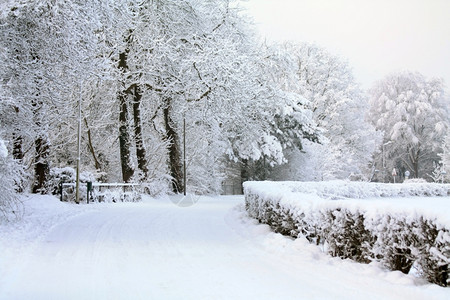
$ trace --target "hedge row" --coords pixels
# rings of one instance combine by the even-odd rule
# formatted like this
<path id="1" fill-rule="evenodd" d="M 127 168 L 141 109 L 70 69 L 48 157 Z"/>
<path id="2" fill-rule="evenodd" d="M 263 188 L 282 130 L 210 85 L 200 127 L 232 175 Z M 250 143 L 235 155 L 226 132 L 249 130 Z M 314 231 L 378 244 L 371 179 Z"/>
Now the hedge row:
<path id="1" fill-rule="evenodd" d="M 437 221 L 418 214 L 379 212 L 369 212 L 359 208 L 347 207 L 340 201 L 326 201 L 314 206 L 306 205 L 302 206 L 302 201 L 293 202 L 283 201 L 283 197 L 278 194 L 259 193 L 244 185 L 245 205 L 248 214 L 262 223 L 267 224 L 276 232 L 296 238 L 303 236 L 311 242 L 322 246 L 332 256 L 351 259 L 361 263 L 380 262 L 390 270 L 397 270 L 408 274 L 413 266 L 418 270 L 419 274 L 430 282 L 443 286 L 449 286 L 450 240 L 450 234 L 449 229 Z M 298 193 L 299 197 L 307 195 Z"/>

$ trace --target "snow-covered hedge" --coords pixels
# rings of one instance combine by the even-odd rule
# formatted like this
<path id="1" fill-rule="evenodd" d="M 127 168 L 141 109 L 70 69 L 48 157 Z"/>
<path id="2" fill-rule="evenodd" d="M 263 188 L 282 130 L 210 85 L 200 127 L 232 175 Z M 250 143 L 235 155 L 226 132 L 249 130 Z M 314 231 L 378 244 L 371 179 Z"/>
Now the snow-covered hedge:
<path id="1" fill-rule="evenodd" d="M 362 263 L 378 261 L 390 269 L 409 273 L 412 268 L 429 281 L 444 286 L 449 286 L 448 270 L 450 261 L 450 221 L 447 217 L 450 210 L 450 185 L 432 184 L 380 184 L 357 182 L 320 182 L 316 183 L 292 182 L 245 182 L 244 187 L 246 209 L 250 216 L 272 227 L 274 231 L 297 238 L 303 235 L 311 242 L 321 246 L 331 255 L 343 258 L 349 258 Z M 448 201 L 448 205 L 440 214 L 406 205 L 392 205 L 386 201 L 375 201 L 389 196 L 393 201 L 398 197 L 405 197 L 402 203 L 406 203 L 414 196 L 444 196 Z M 369 201 L 365 198 L 376 198 Z M 440 211 L 438 206 L 435 211 Z"/>

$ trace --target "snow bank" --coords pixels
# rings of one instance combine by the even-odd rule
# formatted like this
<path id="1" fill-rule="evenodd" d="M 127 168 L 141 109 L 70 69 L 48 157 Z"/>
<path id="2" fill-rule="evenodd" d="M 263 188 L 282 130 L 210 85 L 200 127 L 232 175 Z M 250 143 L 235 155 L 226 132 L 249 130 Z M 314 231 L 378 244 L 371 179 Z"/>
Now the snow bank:
<path id="1" fill-rule="evenodd" d="M 327 252 L 334 256 L 353 259 L 359 262 L 368 263 L 374 261 L 380 262 L 391 270 L 397 270 L 407 273 L 413 270 L 430 281 L 445 286 L 449 285 L 448 268 L 450 261 L 450 185 L 425 183 L 419 184 L 376 184 L 372 183 L 335 181 L 331 182 L 245 182 L 244 187 L 246 209 L 250 216 L 271 227 L 274 231 L 294 237 L 305 236 L 310 242 L 321 246 Z"/>

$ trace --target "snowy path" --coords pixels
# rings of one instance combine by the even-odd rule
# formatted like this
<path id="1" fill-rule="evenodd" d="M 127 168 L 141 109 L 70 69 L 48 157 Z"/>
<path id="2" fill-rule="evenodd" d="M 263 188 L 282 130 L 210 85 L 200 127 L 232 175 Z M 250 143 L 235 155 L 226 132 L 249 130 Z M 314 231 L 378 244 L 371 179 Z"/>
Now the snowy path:
<path id="1" fill-rule="evenodd" d="M 196 205 L 186 208 L 178 207 L 168 201 L 148 201 L 136 204 L 105 205 L 103 209 L 85 213 L 53 228 L 45 238 L 9 272 L 7 278 L 0 279 L 0 299 L 444 299 L 449 290 L 430 285 L 416 286 L 404 275 L 391 272 L 382 273 L 378 268 L 332 258 L 322 254 L 317 248 L 302 241 L 294 241 L 269 232 L 266 226 L 253 224 L 236 205 L 243 202 L 243 197 L 222 197 L 218 198 L 203 198 Z"/>

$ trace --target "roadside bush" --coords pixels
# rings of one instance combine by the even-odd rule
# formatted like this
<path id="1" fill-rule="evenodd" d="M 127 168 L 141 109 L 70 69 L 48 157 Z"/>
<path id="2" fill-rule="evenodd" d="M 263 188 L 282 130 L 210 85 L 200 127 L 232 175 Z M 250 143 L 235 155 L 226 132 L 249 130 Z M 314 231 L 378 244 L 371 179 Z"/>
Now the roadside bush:
<path id="1" fill-rule="evenodd" d="M 260 222 L 268 225 L 276 232 L 296 238 L 304 237 L 310 242 L 321 246 L 330 255 L 363 263 L 378 261 L 388 269 L 409 273 L 414 266 L 420 275 L 430 282 L 443 286 L 449 286 L 450 242 L 450 232 L 448 228 L 441 224 L 436 219 L 419 214 L 410 214 L 406 212 L 376 211 L 367 211 L 364 207 L 346 206 L 345 201 L 323 200 L 315 202 L 307 201 L 301 198 L 310 194 L 292 193 L 286 199 L 282 196 L 287 190 L 268 192 L 259 192 L 256 186 L 250 187 L 248 183 L 244 184 L 245 206 L 249 216 L 255 218 Z M 296 197 L 300 197 L 298 201 L 292 200 Z"/>
<path id="2" fill-rule="evenodd" d="M 51 168 L 49 174 L 48 180 L 46 184 L 46 192 L 55 195 L 60 195 L 60 184 L 65 183 L 76 184 L 76 170 L 71 167 L 65 167 L 63 168 Z M 80 173 L 80 183 L 82 183 L 80 186 L 80 196 L 82 200 L 86 200 L 87 191 L 86 184 L 88 182 L 100 182 L 105 175 L 106 174 L 99 172 L 84 171 Z M 74 187 L 64 187 L 63 192 L 64 193 L 63 200 L 66 201 L 73 201 L 75 198 L 75 191 Z"/>
<path id="3" fill-rule="evenodd" d="M 402 272 L 408 274 L 414 262 L 418 256 L 418 252 L 416 246 L 419 241 L 417 233 L 414 229 L 417 224 L 414 220 L 409 220 L 405 215 L 397 214 L 393 216 L 388 214 L 382 215 L 372 221 L 371 228 L 376 238 L 376 241 L 371 249 L 372 255 L 376 260 L 381 261 L 384 266 L 391 270 L 397 270 Z"/>
<path id="4" fill-rule="evenodd" d="M 423 277 L 427 278 L 428 281 L 443 286 L 449 286 L 450 282 L 449 275 L 450 253 L 450 235 L 449 230 L 440 225 L 436 222 L 421 218 L 419 226 L 422 240 L 419 248 L 418 265 Z"/>
<path id="5" fill-rule="evenodd" d="M 337 208 L 335 209 L 326 209 L 323 213 L 323 219 L 321 233 L 322 238 L 327 242 L 327 252 L 333 256 L 339 257 L 344 259 L 348 258 L 359 262 L 366 263 L 370 262 L 369 250 L 372 246 L 374 242 L 374 238 L 369 230 L 365 228 L 364 223 L 365 219 L 364 215 L 359 212 L 352 212 L 344 208 Z"/>

